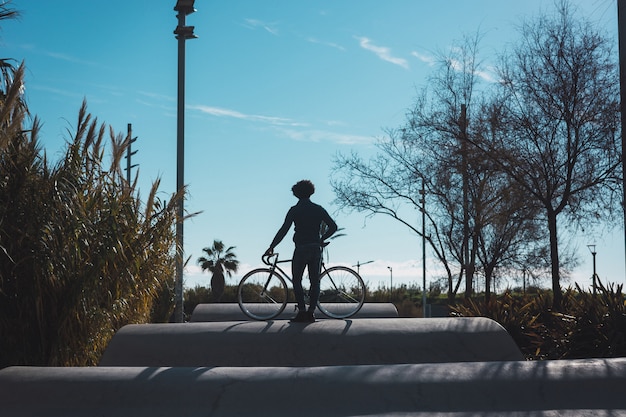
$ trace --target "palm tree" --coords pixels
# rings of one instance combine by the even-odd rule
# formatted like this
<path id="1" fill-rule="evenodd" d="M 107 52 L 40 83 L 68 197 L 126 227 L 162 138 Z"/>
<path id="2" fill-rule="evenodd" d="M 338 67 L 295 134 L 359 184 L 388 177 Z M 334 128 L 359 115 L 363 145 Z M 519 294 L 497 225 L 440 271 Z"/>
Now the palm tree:
<path id="1" fill-rule="evenodd" d="M 5 102 L 12 99 L 8 95 L 10 94 L 13 86 L 15 83 L 16 102 L 15 104 L 22 113 L 28 114 L 28 109 L 23 97 L 23 80 L 18 73 L 19 69 L 14 64 L 15 60 L 11 58 L 0 58 L 0 101 Z M 16 19 L 20 17 L 20 12 L 11 7 L 11 1 L 6 1 L 0 4 L 0 20 Z M 19 79 L 19 83 L 15 81 Z M 23 64 L 18 67 L 23 67 Z"/>
<path id="2" fill-rule="evenodd" d="M 201 267 L 203 272 L 208 269 L 212 274 L 211 281 L 212 298 L 214 302 L 219 302 L 224 292 L 225 284 L 224 272 L 228 273 L 228 277 L 232 276 L 232 272 L 237 272 L 239 263 L 233 251 L 231 251 L 236 248 L 232 246 L 224 250 L 225 246 L 220 240 L 214 240 L 212 247 L 207 247 L 203 248 L 203 252 L 208 256 L 202 256 L 198 258 L 197 262 Z"/>

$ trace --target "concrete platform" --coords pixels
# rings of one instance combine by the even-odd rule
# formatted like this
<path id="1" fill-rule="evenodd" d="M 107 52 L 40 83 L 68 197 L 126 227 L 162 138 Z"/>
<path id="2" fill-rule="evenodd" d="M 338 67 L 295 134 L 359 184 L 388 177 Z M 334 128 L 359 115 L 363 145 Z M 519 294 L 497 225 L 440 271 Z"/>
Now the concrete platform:
<path id="1" fill-rule="evenodd" d="M 11 367 L 0 371 L 0 415 L 4 417 L 46 417 L 123 416 L 143 417 L 268 416 L 276 417 L 309 416 L 341 417 L 350 416 L 428 416 L 451 417 L 485 416 L 490 417 L 553 416 L 626 416 L 626 358 L 565 361 L 473 362 L 464 363 L 272 368 L 164 368 L 154 367 L 106 368 L 45 368 Z"/>
<path id="2" fill-rule="evenodd" d="M 203 303 L 196 306 L 192 313 L 190 321 L 195 322 L 234 321 L 246 321 L 251 319 L 242 312 L 238 304 L 230 303 Z M 350 318 L 398 318 L 398 311 L 393 303 L 365 303 L 356 315 Z M 289 303 L 284 310 L 276 319 L 279 320 L 287 320 L 295 314 L 296 307 L 296 303 Z M 317 310 L 315 315 L 319 318 L 327 318 L 324 314 Z"/>
<path id="3" fill-rule="evenodd" d="M 525 359 L 506 330 L 495 321 L 485 318 L 434 318 L 430 319 L 410 318 L 364 318 L 352 320 L 322 320 L 307 324 L 291 324 L 285 320 L 267 321 L 127 325 L 115 334 L 100 361 L 100 366 L 193 367 L 213 366 L 230 367 L 333 366 L 502 361 L 519 361 Z"/>

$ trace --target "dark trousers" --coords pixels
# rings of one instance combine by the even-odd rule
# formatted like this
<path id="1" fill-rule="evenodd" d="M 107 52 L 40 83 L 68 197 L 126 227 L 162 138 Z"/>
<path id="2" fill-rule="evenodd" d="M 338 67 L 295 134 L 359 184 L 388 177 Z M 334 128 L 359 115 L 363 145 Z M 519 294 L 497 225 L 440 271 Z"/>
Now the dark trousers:
<path id="1" fill-rule="evenodd" d="M 320 291 L 320 282 L 319 278 L 321 266 L 322 247 L 318 244 L 307 244 L 305 245 L 296 245 L 292 259 L 292 273 L 294 293 L 299 310 L 303 312 L 306 308 L 302 280 L 305 268 L 307 268 L 310 282 L 309 299 L 309 310 L 314 311 L 318 302 Z"/>

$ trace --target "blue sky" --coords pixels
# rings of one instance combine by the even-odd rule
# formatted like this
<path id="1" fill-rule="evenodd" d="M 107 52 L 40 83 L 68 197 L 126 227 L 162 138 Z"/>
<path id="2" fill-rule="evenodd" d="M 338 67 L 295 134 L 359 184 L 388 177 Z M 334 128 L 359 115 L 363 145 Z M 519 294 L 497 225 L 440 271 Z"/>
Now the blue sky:
<path id="1" fill-rule="evenodd" d="M 242 266 L 237 278 L 256 265 L 295 199 L 290 192 L 291 184 L 308 177 L 318 186 L 312 200 L 325 206 L 348 235 L 333 242 L 330 261 L 349 265 L 374 261 L 361 267 L 362 274 L 372 287 L 389 284 L 392 267 L 394 284 L 422 282 L 421 241 L 401 225 L 385 218 L 366 219 L 362 214 L 336 212 L 329 180 L 334 155 L 354 151 L 367 158 L 375 152 L 374 141 L 384 135 L 384 129 L 401 125 L 418 89 L 426 85 L 436 54 L 446 52 L 466 34 L 483 33 L 479 54 L 484 63 L 486 83 L 490 80 L 489 66 L 495 62 L 496 55 L 519 36 L 514 28 L 524 19 L 553 9 L 553 0 L 423 0 L 263 1 L 255 0 L 195 1 L 197 12 L 187 17 L 187 24 L 194 26 L 198 39 L 186 41 L 186 120 L 185 181 L 190 187 L 186 210 L 203 212 L 185 224 L 185 253 L 192 258 L 185 273 L 186 285 L 209 284 L 209 274 L 201 274 L 195 261 L 215 238 L 233 246 Z M 50 159 L 56 160 L 75 126 L 79 107 L 85 98 L 90 112 L 122 134 L 130 122 L 138 139 L 134 146 L 143 189 L 160 176 L 162 196 L 167 199 L 176 188 L 176 115 L 177 53 L 175 0 L 55 0 L 12 0 L 23 16 L 18 20 L 2 23 L 0 38 L 3 55 L 27 63 L 26 98 L 32 112 L 44 122 L 41 139 Z M 588 243 L 597 243 L 598 275 L 609 282 L 624 282 L 624 235 L 621 227 L 613 233 L 589 232 L 572 240 L 577 245 L 582 262 L 572 279 L 586 285 L 592 272 Z M 571 3 L 614 38 L 617 52 L 616 7 L 614 0 L 578 0 Z M 437 278 L 437 266 L 427 261 L 427 281 Z M 292 249 L 290 235 L 277 249 L 288 256 Z"/>

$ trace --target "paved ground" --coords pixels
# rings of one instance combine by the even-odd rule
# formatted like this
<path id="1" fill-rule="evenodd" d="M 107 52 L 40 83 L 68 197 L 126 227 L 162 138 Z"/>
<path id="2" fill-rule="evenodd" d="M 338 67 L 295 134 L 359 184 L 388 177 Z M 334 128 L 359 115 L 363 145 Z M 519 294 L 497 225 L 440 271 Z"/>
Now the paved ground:
<path id="1" fill-rule="evenodd" d="M 125 326 L 113 337 L 100 362 L 101 366 L 303 366 L 372 365 L 403 363 L 415 363 L 524 360 L 523 356 L 507 332 L 497 322 L 484 318 L 434 318 L 430 319 L 410 318 L 366 318 L 350 320 L 320 320 L 314 323 L 292 323 L 282 320 L 264 322 L 252 321 L 136 325 Z"/>
<path id="2" fill-rule="evenodd" d="M 241 310 L 238 304 L 234 303 L 205 303 L 199 304 L 195 307 L 190 320 L 192 322 L 239 321 L 246 321 L 250 320 Z M 352 319 L 361 318 L 398 318 L 398 312 L 393 303 L 366 303 Z M 295 315 L 296 303 L 291 303 L 286 306 L 284 311 L 275 319 L 279 320 L 287 320 Z M 315 314 L 320 319 L 327 319 L 318 309 Z"/>
<path id="3" fill-rule="evenodd" d="M 357 318 L 348 320 L 322 320 L 308 324 L 291 324 L 284 320 L 265 322 L 238 321 L 126 326 L 114 336 L 98 367 L 53 368 L 33 367 L 11 367 L 0 370 L 0 417 L 63 416 L 157 417 L 162 416 L 272 416 L 363 416 L 516 417 L 595 416 L 626 417 L 626 358 L 555 361 L 525 361 L 510 337 L 499 324 L 484 318 L 447 318 L 417 319 L 395 318 Z"/>
<path id="4" fill-rule="evenodd" d="M 0 372 L 0 415 L 7 417 L 55 416 L 72 417 L 98 416 L 171 417 L 269 416 L 273 417 L 312 416 L 338 417 L 349 416 L 437 416 L 453 417 L 486 416 L 566 416 L 626 416 L 626 358 L 619 359 L 533 362 L 472 362 L 458 363 L 259 368 L 242 367 L 186 368 L 133 367 L 55 368 L 6 368 Z"/>

